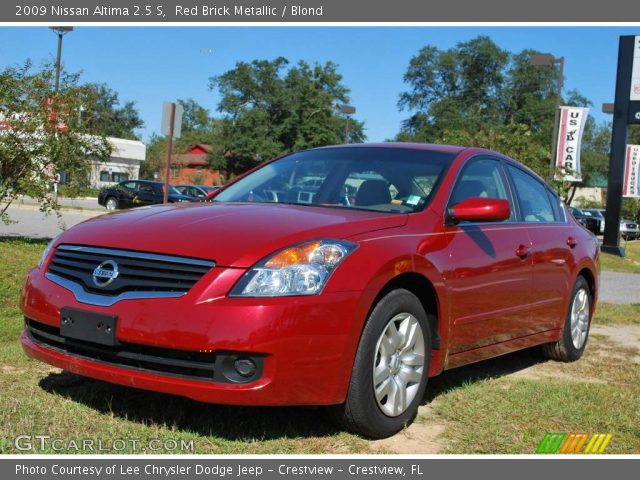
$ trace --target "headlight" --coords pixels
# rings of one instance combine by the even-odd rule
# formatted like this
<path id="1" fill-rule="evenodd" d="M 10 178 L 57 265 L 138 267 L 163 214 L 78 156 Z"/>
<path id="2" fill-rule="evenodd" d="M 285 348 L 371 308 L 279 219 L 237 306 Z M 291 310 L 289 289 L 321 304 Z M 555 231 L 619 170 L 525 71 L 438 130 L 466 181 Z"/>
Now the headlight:
<path id="1" fill-rule="evenodd" d="M 51 252 L 56 241 L 57 241 L 58 237 L 54 237 L 49 243 L 43 252 L 37 266 L 39 268 L 43 265 L 46 260 Z"/>
<path id="2" fill-rule="evenodd" d="M 312 295 L 320 293 L 332 272 L 357 246 L 353 243 L 340 240 L 326 240 L 322 239 L 303 243 L 276 252 L 257 264 L 246 273 L 231 291 L 231 296 L 258 297 L 267 297 L 305 295 Z"/>

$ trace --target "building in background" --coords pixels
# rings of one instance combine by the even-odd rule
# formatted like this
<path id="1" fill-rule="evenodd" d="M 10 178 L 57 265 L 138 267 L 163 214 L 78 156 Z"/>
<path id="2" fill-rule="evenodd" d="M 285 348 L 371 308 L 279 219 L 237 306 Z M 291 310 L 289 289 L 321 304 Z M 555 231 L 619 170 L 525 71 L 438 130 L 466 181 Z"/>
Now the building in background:
<path id="1" fill-rule="evenodd" d="M 208 153 L 212 152 L 212 145 L 198 143 L 190 146 L 184 153 L 172 155 L 172 166 L 170 179 L 170 183 L 175 184 L 186 184 L 205 185 L 212 186 L 221 184 L 220 173 L 216 170 L 209 169 L 209 164 L 206 159 Z"/>
<path id="2" fill-rule="evenodd" d="M 146 154 L 146 145 L 140 141 L 110 137 L 106 137 L 112 148 L 111 156 L 107 162 L 92 161 L 90 177 L 90 183 L 93 188 L 99 188 L 119 182 L 127 180 L 134 180 L 139 178 L 140 164 L 145 160 Z M 64 178 L 61 178 L 61 183 L 64 183 Z"/>

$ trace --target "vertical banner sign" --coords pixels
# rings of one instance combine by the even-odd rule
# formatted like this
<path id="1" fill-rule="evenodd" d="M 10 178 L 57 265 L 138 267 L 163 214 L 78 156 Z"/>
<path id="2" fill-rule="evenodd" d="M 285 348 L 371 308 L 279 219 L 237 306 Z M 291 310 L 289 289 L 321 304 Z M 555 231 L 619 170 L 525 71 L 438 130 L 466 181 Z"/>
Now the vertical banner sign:
<path id="1" fill-rule="evenodd" d="M 625 164 L 625 174 L 623 188 L 623 196 L 625 197 L 640 198 L 639 169 L 640 171 L 640 145 L 628 145 L 627 148 Z"/>
<path id="2" fill-rule="evenodd" d="M 635 37 L 634 42 L 634 48 L 632 72 L 632 78 L 630 94 L 630 101 L 640 101 L 640 35 Z"/>
<path id="3" fill-rule="evenodd" d="M 555 179 L 573 182 L 581 182 L 581 177 L 580 158 L 581 142 L 585 124 L 588 117 L 589 108 L 561 106 L 561 110 L 555 164 L 556 168 Z"/>

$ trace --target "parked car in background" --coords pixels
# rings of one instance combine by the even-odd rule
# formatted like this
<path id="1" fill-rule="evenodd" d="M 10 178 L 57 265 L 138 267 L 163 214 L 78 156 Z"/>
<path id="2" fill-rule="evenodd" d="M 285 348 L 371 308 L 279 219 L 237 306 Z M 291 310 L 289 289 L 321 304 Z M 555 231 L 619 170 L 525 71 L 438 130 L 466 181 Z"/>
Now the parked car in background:
<path id="1" fill-rule="evenodd" d="M 329 147 L 298 152 L 264 164 L 220 190 L 211 203 L 164 206 L 94 217 L 67 230 L 48 245 L 37 267 L 29 272 L 20 302 L 26 325 L 20 339 L 27 355 L 77 374 L 131 387 L 185 396 L 204 402 L 253 406 L 322 405 L 343 427 L 370 437 L 388 437 L 411 423 L 424 399 L 428 378 L 450 369 L 539 344 L 547 357 L 573 362 L 583 355 L 598 294 L 599 247 L 596 237 L 578 224 L 555 193 L 538 175 L 514 160 L 485 149 L 435 145 L 385 143 Z M 315 194 L 300 201 L 302 191 Z"/>
<path id="2" fill-rule="evenodd" d="M 640 228 L 637 222 L 625 219 L 621 219 L 620 224 L 620 231 L 621 237 L 625 240 L 634 240 L 640 238 Z"/>
<path id="3" fill-rule="evenodd" d="M 164 183 L 156 181 L 136 180 L 125 181 L 101 190 L 98 197 L 98 203 L 109 210 L 129 208 L 163 203 Z M 191 202 L 198 201 L 197 197 L 184 195 L 171 186 L 169 188 L 168 202 L 172 203 Z"/>
<path id="4" fill-rule="evenodd" d="M 208 194 L 215 191 L 221 187 L 219 186 L 193 185 L 183 184 L 181 185 L 175 185 L 174 188 L 180 193 L 188 196 L 197 197 L 201 201 L 205 201 Z"/>
<path id="5" fill-rule="evenodd" d="M 591 215 L 585 214 L 581 209 L 574 207 L 570 207 L 571 213 L 576 220 L 589 231 L 595 234 L 600 234 L 600 223 L 597 218 Z"/>
<path id="6" fill-rule="evenodd" d="M 585 208 L 581 208 L 582 213 L 586 216 L 592 217 L 596 219 L 598 223 L 598 231 L 593 233 L 600 234 L 604 234 L 605 219 L 603 211 L 599 209 Z"/>

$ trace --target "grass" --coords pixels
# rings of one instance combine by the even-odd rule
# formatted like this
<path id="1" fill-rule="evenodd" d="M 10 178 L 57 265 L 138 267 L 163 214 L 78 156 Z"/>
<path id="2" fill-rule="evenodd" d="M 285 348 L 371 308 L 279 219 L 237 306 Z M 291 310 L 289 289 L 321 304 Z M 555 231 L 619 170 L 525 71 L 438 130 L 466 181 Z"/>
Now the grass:
<path id="1" fill-rule="evenodd" d="M 600 259 L 602 270 L 606 270 L 631 273 L 640 273 L 640 241 L 632 241 L 624 243 L 626 257 L 620 257 L 610 254 L 602 253 Z"/>
<path id="2" fill-rule="evenodd" d="M 47 242 L 0 238 L 0 431 L 0 453 L 18 453 L 13 443 L 16 435 L 49 435 L 53 438 L 80 440 L 84 438 L 100 440 L 107 446 L 115 439 L 135 439 L 141 447 L 154 439 L 172 439 L 194 445 L 187 453 L 239 454 L 296 453 L 372 453 L 381 448 L 360 437 L 338 430 L 324 419 L 318 410 L 298 408 L 247 408 L 202 404 L 178 397 L 132 389 L 84 378 L 26 358 L 17 341 L 22 327 L 22 316 L 17 306 L 24 277 L 37 260 Z M 632 348 L 622 348 L 605 337 L 593 335 L 584 358 L 578 362 L 567 364 L 545 361 L 532 349 L 449 371 L 431 381 L 427 390 L 431 408 L 416 420 L 416 426 L 445 423 L 446 427 L 438 441 L 447 453 L 533 453 L 546 432 L 581 432 L 614 433 L 607 453 L 640 453 L 640 368 L 633 361 L 639 354 Z M 601 304 L 594 323 L 633 328 L 640 323 L 640 305 L 622 306 Z M 50 447 L 37 452 L 53 452 Z M 132 452 L 128 445 L 124 452 Z"/>
<path id="3" fill-rule="evenodd" d="M 601 303 L 597 305 L 596 323 L 602 325 L 608 325 L 612 324 L 623 325 L 640 325 L 640 304 L 622 305 Z"/>

